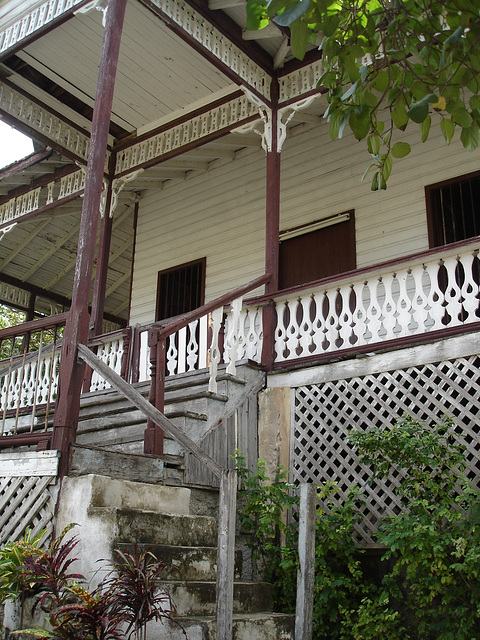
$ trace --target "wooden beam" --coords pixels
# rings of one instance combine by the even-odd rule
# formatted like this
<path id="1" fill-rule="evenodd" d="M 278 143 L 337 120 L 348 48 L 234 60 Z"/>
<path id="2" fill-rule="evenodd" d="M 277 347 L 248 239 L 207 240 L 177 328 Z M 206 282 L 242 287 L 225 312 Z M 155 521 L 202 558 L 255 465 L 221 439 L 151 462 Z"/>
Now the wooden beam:
<path id="1" fill-rule="evenodd" d="M 186 0 L 185 6 L 174 3 L 163 3 L 156 0 L 139 0 L 155 14 L 177 35 L 229 78 L 238 85 L 246 86 L 264 101 L 270 99 L 270 85 L 273 71 L 270 57 L 260 47 L 252 46 L 242 40 L 240 27 L 225 14 L 217 12 L 209 14 L 201 4 L 191 0 Z M 237 71 L 234 71 L 227 58 L 235 58 Z M 204 28 L 207 23 L 208 29 Z"/>
<path id="2" fill-rule="evenodd" d="M 33 295 L 36 295 L 68 308 L 71 306 L 71 299 L 40 287 L 22 281 L 16 278 L 0 272 L 0 283 L 3 282 L 22 291 L 25 291 Z M 103 315 L 107 321 L 124 326 L 125 324 L 125 320 L 117 315 L 107 312 Z"/>
<path id="3" fill-rule="evenodd" d="M 33 153 L 21 160 L 1 170 L 0 171 L 0 181 L 4 180 L 20 172 L 24 172 L 35 165 L 51 156 L 54 150 L 48 148 L 42 151 Z"/>
<path id="4" fill-rule="evenodd" d="M 204 144 L 215 141 L 226 135 L 234 129 L 260 118 L 258 109 L 242 91 L 237 91 L 196 110 L 136 138 L 119 144 L 116 148 L 116 157 L 115 178 L 123 177 L 140 169 L 146 169 L 189 152 Z"/>
<path id="5" fill-rule="evenodd" d="M 38 260 L 19 278 L 23 282 L 27 281 L 30 277 L 64 245 L 72 236 L 77 234 L 80 227 L 80 223 L 77 223 L 72 225 L 66 234 L 64 234 L 59 238 L 56 241 L 49 250 L 42 254 Z"/>
<path id="6" fill-rule="evenodd" d="M 13 251 L 0 263 L 0 272 L 31 242 L 50 221 L 48 218 L 38 223 L 30 233 L 26 235 L 23 241 L 17 245 Z"/>
<path id="7" fill-rule="evenodd" d="M 220 479 L 219 496 L 218 533 L 217 556 L 216 607 L 217 624 L 216 635 L 217 640 L 232 640 L 234 581 L 234 566 L 236 517 L 237 475 L 236 470 L 224 470 Z"/>
<path id="8" fill-rule="evenodd" d="M 245 6 L 245 0 L 209 0 L 208 5 L 209 10 L 222 10 L 228 8 L 240 6 Z"/>
<path id="9" fill-rule="evenodd" d="M 103 178 L 107 149 L 115 80 L 127 0 L 109 0 L 106 11 L 104 33 L 97 85 L 92 126 L 91 143 L 89 149 L 84 199 L 83 203 L 71 308 L 64 335 L 59 376 L 59 390 L 54 417 L 54 428 L 52 446 L 62 452 L 58 474 L 63 477 L 68 471 L 68 454 L 70 446 L 75 440 L 83 378 L 83 365 L 77 361 L 78 344 L 87 342 L 89 329 L 89 297 L 96 241 L 96 234 L 103 187 Z"/>
<path id="10" fill-rule="evenodd" d="M 56 285 L 64 276 L 75 268 L 77 258 L 74 258 L 52 279 L 46 285 L 47 289 L 49 289 Z M 118 227 L 129 214 L 129 206 L 126 210 L 122 215 L 117 218 L 114 218 L 113 227 L 114 229 Z"/>
<path id="11" fill-rule="evenodd" d="M 297 592 L 295 626 L 295 638 L 302 640 L 312 640 L 314 587 L 315 573 L 315 538 L 316 520 L 317 486 L 310 483 L 300 484 L 299 528 L 298 537 L 299 565 L 297 579 Z"/>

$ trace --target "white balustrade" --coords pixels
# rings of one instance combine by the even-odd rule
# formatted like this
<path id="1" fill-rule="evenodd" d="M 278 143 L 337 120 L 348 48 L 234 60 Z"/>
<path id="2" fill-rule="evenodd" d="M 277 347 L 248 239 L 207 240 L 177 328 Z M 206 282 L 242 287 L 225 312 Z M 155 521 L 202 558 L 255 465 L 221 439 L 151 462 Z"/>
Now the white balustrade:
<path id="1" fill-rule="evenodd" d="M 174 375 L 207 367 L 207 359 L 208 329 L 209 317 L 208 314 L 192 322 L 171 335 L 167 338 L 166 357 L 166 375 Z"/>
<path id="2" fill-rule="evenodd" d="M 458 252 L 446 249 L 436 255 L 387 267 L 383 270 L 373 269 L 370 273 L 364 271 L 348 279 L 341 279 L 314 290 L 309 289 L 276 300 L 277 322 L 275 337 L 276 363 L 410 337 L 448 328 L 458 327 L 480 321 L 480 261 L 478 257 L 479 246 L 471 245 Z"/>
<path id="3" fill-rule="evenodd" d="M 97 356 L 114 371 L 119 375 L 121 374 L 122 362 L 124 351 L 124 338 L 123 334 L 115 333 L 102 339 L 102 343 L 97 348 Z M 90 387 L 90 391 L 100 391 L 110 388 L 110 384 L 100 375 L 95 371 L 93 371 Z"/>

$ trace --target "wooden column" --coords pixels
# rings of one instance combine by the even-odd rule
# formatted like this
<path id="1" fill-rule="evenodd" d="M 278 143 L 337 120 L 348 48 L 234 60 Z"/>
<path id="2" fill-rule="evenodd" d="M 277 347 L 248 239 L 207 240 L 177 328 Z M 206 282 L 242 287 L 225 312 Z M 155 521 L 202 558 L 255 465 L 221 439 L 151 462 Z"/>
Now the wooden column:
<path id="1" fill-rule="evenodd" d="M 79 362 L 77 356 L 78 344 L 87 344 L 90 317 L 88 311 L 89 298 L 93 267 L 98 219 L 99 214 L 114 88 L 123 25 L 127 0 L 109 0 L 107 10 L 94 109 L 85 187 L 70 313 L 66 324 L 63 342 L 60 368 L 59 389 L 54 418 L 54 428 L 52 447 L 61 451 L 59 475 L 64 476 L 68 470 L 68 456 L 70 445 L 74 441 L 78 419 L 83 373 L 83 363 Z"/>
<path id="2" fill-rule="evenodd" d="M 315 539 L 316 521 L 317 487 L 310 483 L 300 484 L 299 532 L 298 537 L 299 565 L 297 579 L 297 596 L 296 603 L 295 636 L 296 640 L 312 640 L 313 616 L 313 603 L 315 572 Z"/>
<path id="3" fill-rule="evenodd" d="M 109 258 L 113 221 L 109 214 L 110 210 L 112 195 L 112 186 L 115 156 L 112 154 L 109 170 L 109 183 L 104 215 L 102 220 L 100 234 L 96 269 L 92 302 L 90 329 L 90 337 L 94 337 L 103 333 L 103 318 Z"/>
<path id="4" fill-rule="evenodd" d="M 280 194 L 280 151 L 278 147 L 278 82 L 272 81 L 271 143 L 270 148 L 267 152 L 266 169 L 266 228 L 265 251 L 265 272 L 271 274 L 271 278 L 266 287 L 266 293 L 274 293 L 278 291 L 279 257 Z M 264 307 L 263 314 L 263 344 L 262 361 L 269 371 L 273 368 L 274 354 L 275 310 L 273 304 Z"/>

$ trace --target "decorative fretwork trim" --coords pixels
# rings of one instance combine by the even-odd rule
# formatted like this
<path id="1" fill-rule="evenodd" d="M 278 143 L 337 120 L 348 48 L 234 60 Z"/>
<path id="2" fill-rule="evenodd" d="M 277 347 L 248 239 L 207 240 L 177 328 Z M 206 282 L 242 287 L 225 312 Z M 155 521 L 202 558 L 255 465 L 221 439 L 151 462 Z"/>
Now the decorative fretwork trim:
<path id="1" fill-rule="evenodd" d="M 3 282 L 0 282 L 0 304 L 9 303 L 26 309 L 29 305 L 31 295 L 30 292 L 25 291 L 13 286 Z"/>
<path id="2" fill-rule="evenodd" d="M 89 135 L 52 112 L 44 105 L 19 91 L 5 82 L 0 82 L 0 111 L 13 118 L 18 122 L 44 137 L 51 142 L 52 146 L 58 149 L 67 156 L 86 164 L 88 156 L 89 142 Z"/>
<path id="3" fill-rule="evenodd" d="M 21 195 L 12 198 L 0 205 L 0 226 L 17 222 L 23 217 L 36 211 L 43 210 L 45 206 L 52 207 L 56 204 L 61 205 L 64 200 L 76 194 L 80 195 L 85 186 L 85 168 L 81 168 L 70 173 L 57 180 L 54 180 L 45 185 L 32 189 Z"/>
<path id="4" fill-rule="evenodd" d="M 307 66 L 298 69 L 278 79 L 279 85 L 279 104 L 289 101 L 297 99 L 313 91 L 318 90 L 317 83 L 323 72 L 323 64 L 320 59 Z"/>
<path id="5" fill-rule="evenodd" d="M 115 174 L 117 178 L 146 166 L 152 165 L 161 160 L 162 156 L 170 156 L 175 152 L 181 153 L 188 145 L 205 140 L 210 136 L 217 134 L 226 133 L 240 124 L 257 115 L 257 107 L 245 96 L 240 96 L 205 111 L 197 115 L 193 115 L 190 119 L 174 125 L 117 152 Z"/>
<path id="6" fill-rule="evenodd" d="M 149 4 L 153 5 L 164 16 L 178 26 L 227 69 L 231 71 L 249 87 L 264 98 L 270 101 L 270 88 L 272 77 L 235 44 L 185 2 L 178 0 L 149 0 Z"/>
<path id="7" fill-rule="evenodd" d="M 3 54 L 45 27 L 46 27 L 73 10 L 74 8 L 85 4 L 86 0 L 48 0 L 35 8 L 24 15 L 13 24 L 0 33 L 0 54 Z"/>

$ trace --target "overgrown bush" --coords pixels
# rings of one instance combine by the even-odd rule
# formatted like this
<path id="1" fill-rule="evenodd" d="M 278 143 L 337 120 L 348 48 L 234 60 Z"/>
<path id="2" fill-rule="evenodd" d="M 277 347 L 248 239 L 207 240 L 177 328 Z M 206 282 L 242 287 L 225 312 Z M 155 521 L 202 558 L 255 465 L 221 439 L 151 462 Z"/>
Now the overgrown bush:
<path id="1" fill-rule="evenodd" d="M 82 575 L 70 572 L 76 558 L 71 556 L 78 542 L 77 536 L 66 538 L 67 534 L 74 525 L 70 525 L 43 550 L 32 544 L 28 533 L 24 541 L 9 543 L 0 550 L 0 596 L 2 600 L 24 598 L 26 593 L 33 601 L 32 610 L 40 609 L 45 615 L 47 627 L 22 629 L 22 637 L 47 638 L 55 640 L 142 640 L 146 639 L 146 626 L 152 620 L 171 619 L 172 606 L 169 594 L 159 581 L 165 566 L 149 551 L 140 553 L 136 546 L 133 554 L 116 552 L 118 559 L 110 564 L 110 569 L 97 588 L 90 589 Z"/>
<path id="2" fill-rule="evenodd" d="M 428 427 L 408 415 L 393 426 L 352 432 L 349 437 L 358 454 L 359 462 L 373 470 L 373 481 L 395 477 L 402 513 L 384 518 L 377 534 L 377 540 L 384 548 L 382 563 L 387 568 L 381 581 L 374 581 L 354 542 L 354 526 L 359 520 L 364 497 L 358 487 L 352 487 L 345 499 L 340 500 L 333 483 L 319 489 L 320 505 L 317 511 L 316 536 L 316 567 L 314 605 L 314 636 L 316 640 L 457 640 L 475 640 L 480 638 L 480 494 L 467 480 L 465 451 L 450 419 Z M 251 476 L 239 465 L 246 497 L 239 519 L 245 530 L 252 532 L 254 553 L 264 567 L 270 567 L 266 577 L 275 581 L 276 605 L 280 610 L 293 611 L 295 603 L 296 530 L 286 526 L 283 511 L 295 503 L 285 472 L 280 470 L 278 478 L 270 485 L 265 474 L 265 465 L 261 461 L 257 474 Z M 272 566 L 286 562 L 289 572 L 274 572 Z M 278 532 L 282 532 L 285 543 L 280 545 Z"/>

